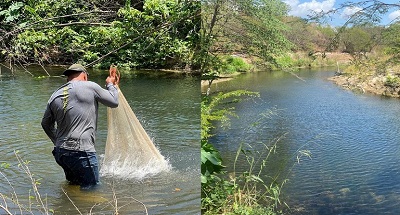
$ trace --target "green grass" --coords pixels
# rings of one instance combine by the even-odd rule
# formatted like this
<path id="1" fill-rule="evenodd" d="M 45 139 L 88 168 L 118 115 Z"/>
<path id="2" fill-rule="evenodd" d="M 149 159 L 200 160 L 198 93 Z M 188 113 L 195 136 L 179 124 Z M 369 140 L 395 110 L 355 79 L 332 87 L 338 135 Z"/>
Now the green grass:
<path id="1" fill-rule="evenodd" d="M 245 60 L 240 57 L 234 56 L 222 56 L 221 58 L 222 66 L 221 73 L 224 74 L 232 74 L 238 72 L 246 72 L 250 70 L 252 66 L 245 62 Z"/>

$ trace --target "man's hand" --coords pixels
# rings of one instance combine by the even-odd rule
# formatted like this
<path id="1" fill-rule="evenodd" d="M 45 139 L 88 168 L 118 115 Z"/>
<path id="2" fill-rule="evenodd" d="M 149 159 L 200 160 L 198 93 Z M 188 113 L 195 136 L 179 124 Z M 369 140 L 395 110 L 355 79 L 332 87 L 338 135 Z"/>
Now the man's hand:
<path id="1" fill-rule="evenodd" d="M 120 78 L 120 74 L 121 73 L 117 72 L 117 66 L 116 68 L 113 64 L 112 66 L 111 64 L 109 72 L 110 73 L 108 77 L 106 79 L 106 83 L 112 83 L 114 85 L 118 86 Z"/>

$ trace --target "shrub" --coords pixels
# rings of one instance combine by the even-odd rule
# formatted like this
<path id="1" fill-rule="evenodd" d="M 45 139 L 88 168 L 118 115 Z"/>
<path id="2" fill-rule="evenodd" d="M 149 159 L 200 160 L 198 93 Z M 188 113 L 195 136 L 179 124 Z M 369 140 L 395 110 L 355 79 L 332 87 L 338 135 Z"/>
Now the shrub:
<path id="1" fill-rule="evenodd" d="M 276 59 L 276 60 L 278 67 L 283 68 L 289 68 L 293 67 L 296 63 L 292 58 L 292 57 L 288 55 L 283 55 L 285 56 L 282 56 Z"/>
<path id="2" fill-rule="evenodd" d="M 397 76 L 388 75 L 386 78 L 384 85 L 386 86 L 393 87 L 399 87 L 400 85 L 400 78 Z"/>
<path id="3" fill-rule="evenodd" d="M 246 72 L 252 67 L 241 58 L 236 56 L 228 56 L 226 57 L 222 57 L 222 73 L 229 74 L 231 74 L 237 72 Z"/>

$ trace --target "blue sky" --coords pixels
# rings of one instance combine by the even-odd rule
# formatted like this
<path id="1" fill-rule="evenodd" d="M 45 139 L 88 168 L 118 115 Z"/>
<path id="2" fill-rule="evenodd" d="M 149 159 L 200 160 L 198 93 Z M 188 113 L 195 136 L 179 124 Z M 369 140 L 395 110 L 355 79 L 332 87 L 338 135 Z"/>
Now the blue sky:
<path id="1" fill-rule="evenodd" d="M 295 16 L 306 18 L 310 11 L 327 11 L 338 8 L 342 4 L 346 2 L 361 2 L 363 1 L 337 0 L 282 0 L 291 7 L 289 14 Z M 359 9 L 360 8 L 346 8 L 335 15 L 333 20 L 329 22 L 329 24 L 337 26 L 345 23 L 347 17 Z M 388 13 L 383 15 L 381 25 L 387 25 L 396 18 L 400 18 L 400 11 L 393 9 L 388 12 Z M 400 0 L 382 0 L 382 2 L 389 3 L 395 3 L 400 4 Z"/>

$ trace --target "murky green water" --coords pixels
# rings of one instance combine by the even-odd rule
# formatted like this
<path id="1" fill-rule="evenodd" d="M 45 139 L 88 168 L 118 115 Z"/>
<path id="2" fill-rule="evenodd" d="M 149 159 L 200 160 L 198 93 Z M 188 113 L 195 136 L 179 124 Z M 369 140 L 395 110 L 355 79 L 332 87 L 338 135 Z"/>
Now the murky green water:
<path id="1" fill-rule="evenodd" d="M 168 159 L 173 169 L 142 181 L 136 181 L 132 179 L 120 179 L 109 177 L 101 177 L 102 184 L 97 190 L 89 192 L 80 192 L 79 187 L 67 185 L 61 168 L 55 162 L 51 154 L 52 145 L 40 126 L 40 122 L 48 99 L 55 89 L 65 82 L 65 78 L 58 77 L 39 79 L 34 79 L 28 74 L 22 71 L 17 71 L 16 76 L 12 77 L 3 69 L 0 79 L 0 163 L 10 163 L 10 168 L 0 168 L 0 193 L 10 196 L 15 191 L 21 203 L 29 204 L 29 195 L 33 195 L 29 178 L 19 167 L 14 151 L 18 151 L 19 156 L 24 160 L 30 161 L 29 167 L 35 178 L 40 178 L 39 190 L 48 207 L 58 214 L 78 214 L 77 210 L 68 198 L 67 194 L 83 215 L 91 210 L 97 214 L 110 214 L 115 211 L 113 193 L 115 193 L 120 214 L 144 214 L 144 207 L 139 203 L 135 199 L 145 204 L 149 214 L 200 214 L 200 88 L 200 82 L 198 78 L 178 76 L 174 75 L 154 76 L 151 72 L 147 74 L 139 73 L 123 77 L 120 84 L 121 89 L 133 110 L 163 156 Z M 106 107 L 100 105 L 96 149 L 99 155 L 104 154 L 107 131 Z M 104 70 L 102 74 L 91 73 L 89 79 L 103 85 L 108 72 Z M 34 74 L 45 74 L 41 69 L 33 69 Z M 60 72 L 60 70 L 48 68 L 50 72 Z M 35 201 L 33 207 L 36 214 L 41 214 L 36 210 Z M 13 212 L 19 213 L 17 209 L 10 206 Z"/>
<path id="2" fill-rule="evenodd" d="M 213 89 L 217 91 L 228 91 L 236 89 L 246 89 L 259 92 L 262 98 L 239 103 L 235 106 L 239 119 L 233 118 L 230 129 L 218 129 L 212 141 L 223 154 L 226 164 L 231 171 L 236 151 L 240 143 L 251 144 L 247 149 L 262 151 L 264 144 L 269 144 L 279 137 L 277 152 L 269 161 L 264 177 L 273 176 L 280 171 L 279 179 L 289 179 L 283 188 L 282 197 L 291 208 L 285 210 L 287 214 L 324 214 L 328 215 L 345 214 L 400 214 L 400 100 L 372 95 L 354 93 L 340 88 L 326 79 L 334 74 L 334 71 L 316 71 L 304 70 L 297 73 L 305 82 L 286 72 L 263 72 L 245 75 L 225 83 L 218 83 Z M 303 158 L 297 163 L 297 155 L 300 150 L 310 150 L 312 159 Z M 238 162 L 236 167 L 241 171 L 248 170 L 247 162 L 243 159 Z"/>

